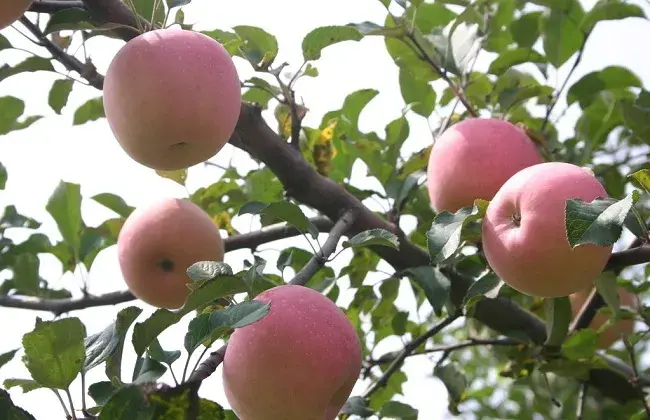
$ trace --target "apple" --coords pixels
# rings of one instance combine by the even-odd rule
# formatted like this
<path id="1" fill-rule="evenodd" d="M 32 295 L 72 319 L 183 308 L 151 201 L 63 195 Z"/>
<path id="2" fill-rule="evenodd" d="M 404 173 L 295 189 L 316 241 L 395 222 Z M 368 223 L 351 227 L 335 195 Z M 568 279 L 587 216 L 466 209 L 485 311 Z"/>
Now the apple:
<path id="1" fill-rule="evenodd" d="M 219 152 L 229 140 L 234 131 L 241 109 L 241 86 L 237 71 L 231 57 L 221 44 L 204 34 L 178 28 L 168 28 L 147 32 L 127 42 L 117 53 L 110 64 L 105 76 L 103 103 L 107 120 L 112 131 L 119 144 L 130 157 L 141 164 L 154 169 L 168 171 L 184 169 L 207 160 Z"/>
<path id="2" fill-rule="evenodd" d="M 483 251 L 490 266 L 505 283 L 522 293 L 535 297 L 550 298 L 566 296 L 592 286 L 594 278 L 604 269 L 613 247 L 584 244 L 572 249 L 567 239 L 565 224 L 565 207 L 567 199 L 580 199 L 587 201 L 608 197 L 605 189 L 593 175 L 576 165 L 560 162 L 548 162 L 525 168 L 514 175 L 501 187 L 488 206 L 482 228 Z"/>
<path id="3" fill-rule="evenodd" d="M 182 307 L 190 292 L 187 285 L 191 280 L 186 273 L 187 268 L 199 261 L 223 261 L 224 253 L 224 244 L 218 228 L 209 216 L 197 205 L 185 199 L 169 198 L 136 208 L 129 216 L 120 230 L 117 242 L 119 264 L 125 282 L 131 292 L 143 302 L 159 308 L 176 309 Z"/>
<path id="4" fill-rule="evenodd" d="M 612 344 L 620 339 L 621 335 L 628 336 L 634 332 L 634 320 L 626 319 L 618 322 L 606 328 L 598 337 L 597 346 L 601 349 L 609 348 Z M 573 316 L 577 316 L 591 292 L 592 288 L 588 288 L 580 291 L 569 296 L 572 308 Z M 636 295 L 620 287 L 618 290 L 620 306 L 627 306 L 637 311 L 639 304 Z M 598 311 L 588 327 L 597 330 L 607 322 L 608 316 Z"/>
<path id="5" fill-rule="evenodd" d="M 223 364 L 223 380 L 226 397 L 232 408 L 241 420 L 334 420 L 347 400 L 360 374 L 362 358 L 360 343 L 354 327 L 343 312 L 334 302 L 315 290 L 304 286 L 282 285 L 267 290 L 256 296 L 254 300 L 271 304 L 269 313 L 256 322 L 235 330 L 229 340 Z"/>
<path id="6" fill-rule="evenodd" d="M 449 127 L 436 141 L 432 147 L 429 158 L 427 171 L 428 175 L 427 183 L 430 200 L 433 207 L 437 212 L 448 211 L 453 213 L 463 207 L 472 206 L 475 199 L 491 200 L 501 186 L 513 175 L 520 170 L 542 162 L 542 158 L 533 142 L 522 129 L 505 120 L 490 118 L 469 118 Z"/>
<path id="7" fill-rule="evenodd" d="M 32 4 L 34 0 L 2 0 L 0 7 L 0 30 L 4 29 L 10 26 L 19 19 L 28 11 Z"/>

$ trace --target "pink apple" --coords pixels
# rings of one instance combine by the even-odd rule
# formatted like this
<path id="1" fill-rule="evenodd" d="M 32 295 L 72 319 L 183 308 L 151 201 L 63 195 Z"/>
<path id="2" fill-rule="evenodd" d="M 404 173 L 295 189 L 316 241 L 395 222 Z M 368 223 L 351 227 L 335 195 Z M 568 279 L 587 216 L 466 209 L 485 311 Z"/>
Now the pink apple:
<path id="1" fill-rule="evenodd" d="M 521 169 L 543 162 L 541 157 L 532 141 L 523 130 L 507 121 L 493 118 L 470 118 L 462 121 L 450 127 L 437 139 L 432 148 L 428 164 L 428 191 L 432 205 L 437 212 L 446 211 L 455 212 L 463 207 L 472 206 L 475 199 L 491 200 L 500 187 L 513 175 Z"/>
<path id="2" fill-rule="evenodd" d="M 489 204 L 482 228 L 483 249 L 490 266 L 505 283 L 526 295 L 548 298 L 566 296 L 592 286 L 594 278 L 603 270 L 610 256 L 612 247 L 587 244 L 572 249 L 567 239 L 565 224 L 565 206 L 568 199 L 580 199 L 587 201 L 607 197 L 607 193 L 598 180 L 587 171 L 573 164 L 558 162 L 550 162 L 532 166 L 518 172 L 502 186 Z"/>
<path id="3" fill-rule="evenodd" d="M 281 285 L 268 290 L 256 296 L 255 301 L 271 303 L 270 311 L 265 317 L 254 323 L 235 330 L 228 343 L 223 366 L 223 381 L 227 399 L 241 420 L 333 420 L 349 397 L 360 373 L 362 357 L 360 344 L 355 329 L 342 310 L 324 295 L 308 287 L 292 285 Z"/>

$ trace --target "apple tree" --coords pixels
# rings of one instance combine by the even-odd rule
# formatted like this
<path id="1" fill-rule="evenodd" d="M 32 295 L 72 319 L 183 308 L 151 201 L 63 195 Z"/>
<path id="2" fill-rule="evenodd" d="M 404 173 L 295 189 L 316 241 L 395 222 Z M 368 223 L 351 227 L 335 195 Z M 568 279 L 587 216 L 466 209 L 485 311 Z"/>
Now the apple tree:
<path id="1" fill-rule="evenodd" d="M 50 73 L 50 90 L 37 92 L 59 116 L 76 90 L 92 96 L 70 113 L 73 127 L 103 120 L 127 155 L 156 174 L 187 188 L 188 210 L 140 209 L 114 193 L 82 194 L 83 184 L 59 181 L 44 208 L 60 233 L 60 240 L 42 233 L 43 222 L 6 203 L 0 221 L 0 305 L 18 317 L 30 310 L 39 314 L 33 329 L 22 332 L 21 342 L 3 342 L 0 368 L 23 363 L 26 377 L 2 376 L 0 419 L 34 419 L 30 406 L 16 403 L 19 396 L 39 393 L 39 400 L 56 407 L 49 418 L 88 419 L 290 419 L 423 418 L 406 391 L 405 362 L 413 360 L 445 389 L 445 411 L 464 418 L 650 419 L 650 377 L 645 356 L 650 312 L 644 304 L 648 286 L 650 194 L 650 93 L 638 74 L 620 64 L 576 76 L 591 37 L 604 22 L 647 20 L 647 5 L 623 0 L 363 0 L 371 8 L 382 8 L 384 18 L 315 27 L 296 43 L 302 50 L 302 62 L 280 63 L 278 38 L 268 30 L 247 23 L 207 29 L 186 21 L 183 10 L 191 0 L 3 0 L 0 10 L 0 55 L 20 49 L 25 59 L 0 67 L 0 85 L 31 89 L 22 74 Z M 380 124 L 384 132 L 366 131 L 358 121 L 380 91 L 369 88 L 349 92 L 342 104 L 307 123 L 317 98 L 301 97 L 300 82 L 319 79 L 319 62 L 345 44 L 357 48 L 361 61 L 366 39 L 380 39 L 397 75 L 384 83 L 399 86 L 404 112 Z M 40 268 L 42 256 L 55 257 L 64 272 L 90 271 L 101 252 L 118 247 L 123 278 L 113 292 L 96 294 L 85 283 L 76 289 L 55 287 Z M 34 130 L 45 116 L 31 113 L 23 98 L 0 94 L 0 136 Z M 94 37 L 120 43 L 119 64 L 101 72 L 86 55 Z M 187 186 L 197 164 L 218 166 L 218 175 L 199 188 Z M 114 213 L 98 225 L 84 219 L 80 206 L 90 200 Z M 101 329 L 88 329 L 84 313 L 96 307 L 115 308 Z M 430 125 L 430 138 L 418 140 L 417 151 L 408 150 L 413 121 L 425 119 Z M 276 250 L 273 264 L 259 247 L 289 238 L 293 244 Z M 228 147 L 239 153 L 226 167 L 209 161 Z M 20 182 L 0 163 L 0 192 Z M 227 391 L 223 398 L 205 388 L 222 374 Z M 258 220 L 262 228 L 242 231 L 240 220 Z M 162 345 L 160 335 L 173 330 L 179 341 Z M 18 32 L 31 41 L 26 49 L 10 40 Z M 239 78 L 232 63 L 248 68 L 254 76 Z M 401 344 L 386 352 L 381 343 L 391 339 Z M 239 5 L 215 2 L 214 12 Z M 568 108 L 578 116 L 567 123 Z M 363 166 L 367 180 L 354 169 Z"/>

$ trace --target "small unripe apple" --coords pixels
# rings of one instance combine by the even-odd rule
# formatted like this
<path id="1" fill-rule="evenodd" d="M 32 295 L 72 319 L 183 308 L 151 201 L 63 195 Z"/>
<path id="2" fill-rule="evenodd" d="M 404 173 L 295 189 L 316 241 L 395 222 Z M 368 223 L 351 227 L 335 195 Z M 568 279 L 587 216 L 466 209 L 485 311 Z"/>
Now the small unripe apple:
<path id="1" fill-rule="evenodd" d="M 186 199 L 165 199 L 135 209 L 126 220 L 120 231 L 117 242 L 119 263 L 124 280 L 131 293 L 142 301 L 158 308 L 177 309 L 183 305 L 190 292 L 187 286 L 191 281 L 186 272 L 187 268 L 199 261 L 223 261 L 224 253 L 224 244 L 217 226 L 208 215 L 199 207 Z"/>
<path id="2" fill-rule="evenodd" d="M 561 162 L 548 162 L 526 168 L 514 175 L 501 187 L 488 206 L 482 228 L 483 251 L 489 264 L 494 271 L 506 284 L 527 295 L 548 298 L 566 296 L 592 286 L 594 278 L 605 268 L 613 247 L 584 244 L 572 249 L 566 236 L 565 217 L 565 208 L 567 199 L 580 199 L 590 202 L 597 198 L 604 198 L 608 195 L 600 182 L 587 171 L 575 165 Z"/>
<path id="3" fill-rule="evenodd" d="M 603 349 L 609 348 L 612 344 L 621 339 L 621 336 L 630 336 L 634 331 L 634 320 L 626 319 L 618 322 L 606 328 L 598 337 L 597 344 L 598 348 Z M 591 292 L 592 288 L 588 288 L 569 296 L 572 308 L 573 316 L 577 316 Z M 629 307 L 633 310 L 637 310 L 639 305 L 636 295 L 620 287 L 618 290 L 620 305 Z M 589 326 L 592 329 L 597 330 L 606 323 L 608 319 L 607 315 L 598 311 Z"/>
<path id="4" fill-rule="evenodd" d="M 428 176 L 427 184 L 430 199 L 433 207 L 437 212 L 446 211 L 455 212 L 463 207 L 472 206 L 475 199 L 491 200 L 501 186 L 513 175 L 520 170 L 543 161 L 533 142 L 522 129 L 507 121 L 493 118 L 469 118 L 449 127 L 436 141 L 432 147 L 427 168 Z"/>
<path id="5" fill-rule="evenodd" d="M 194 31 L 175 28 L 168 28 L 147 32 L 127 42 L 114 57 L 106 73 L 103 102 L 108 123 L 119 144 L 130 157 L 141 164 L 154 169 L 167 171 L 187 168 L 207 160 L 220 151 L 229 140 L 234 131 L 241 109 L 241 84 L 231 57 L 221 44 L 206 35 Z"/>
<path id="6" fill-rule="evenodd" d="M 232 408 L 241 420 L 334 420 L 351 393 L 360 373 L 362 358 L 360 343 L 354 327 L 343 312 L 336 304 L 320 293 L 308 287 L 293 285 L 281 285 L 265 291 L 256 296 L 254 300 L 271 304 L 269 313 L 259 321 L 235 330 L 228 343 L 223 365 L 223 380 L 226 397 Z"/>
<path id="7" fill-rule="evenodd" d="M 10 26 L 19 19 L 28 11 L 34 0 L 2 0 L 0 3 L 0 30 L 4 29 Z"/>

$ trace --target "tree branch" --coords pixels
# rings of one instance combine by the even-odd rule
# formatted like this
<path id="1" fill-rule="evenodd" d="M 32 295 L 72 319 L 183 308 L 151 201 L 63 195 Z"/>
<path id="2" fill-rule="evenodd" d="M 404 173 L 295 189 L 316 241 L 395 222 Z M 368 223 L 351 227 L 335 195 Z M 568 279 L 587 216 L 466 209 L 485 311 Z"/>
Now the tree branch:
<path id="1" fill-rule="evenodd" d="M 457 344 L 436 346 L 419 352 L 413 352 L 406 356 L 408 357 L 443 352 L 450 352 L 471 347 L 482 346 L 514 346 L 522 343 L 508 339 L 471 339 Z M 386 354 L 377 359 L 367 361 L 368 366 L 374 366 L 392 362 L 398 357 L 400 352 L 392 352 L 387 354 Z"/>
<path id="2" fill-rule="evenodd" d="M 449 316 L 420 336 L 405 345 L 403 349 L 393 361 L 384 373 L 373 386 L 368 389 L 364 395 L 366 399 L 372 396 L 376 392 L 386 385 L 391 376 L 400 368 L 407 357 L 430 338 L 434 336 L 460 317 L 461 313 L 460 312 Z"/>
<path id="3" fill-rule="evenodd" d="M 293 285 L 305 285 L 308 281 L 318 270 L 324 266 L 328 259 L 335 250 L 340 239 L 354 222 L 355 216 L 354 212 L 350 211 L 342 216 L 336 223 L 330 232 L 328 238 L 321 248 L 295 276 L 289 283 Z"/>
<path id="4" fill-rule="evenodd" d="M 11 295 L 0 295 L 0 307 L 16 308 L 51 312 L 57 316 L 71 311 L 100 306 L 114 305 L 135 300 L 134 296 L 127 290 L 94 296 L 90 295 L 78 298 L 58 299 L 43 299 L 29 296 Z M 261 244 L 296 236 L 301 235 L 300 231 L 283 223 L 265 227 L 258 231 L 233 236 L 224 239 L 225 252 L 249 248 L 253 249 Z M 322 232 L 328 232 L 333 224 L 327 217 L 317 217 L 309 220 Z"/>
<path id="5" fill-rule="evenodd" d="M 40 44 L 50 52 L 55 59 L 65 66 L 67 70 L 77 72 L 80 76 L 88 81 L 90 85 L 98 89 L 102 89 L 104 77 L 98 73 L 95 67 L 92 63 L 83 63 L 73 56 L 68 54 L 46 37 L 37 25 L 33 23 L 24 15 L 19 21 L 38 39 Z"/>
<path id="6" fill-rule="evenodd" d="M 51 14 L 64 10 L 72 8 L 78 8 L 83 9 L 85 4 L 80 0 L 35 0 L 32 4 L 29 9 L 30 12 L 42 13 Z"/>

